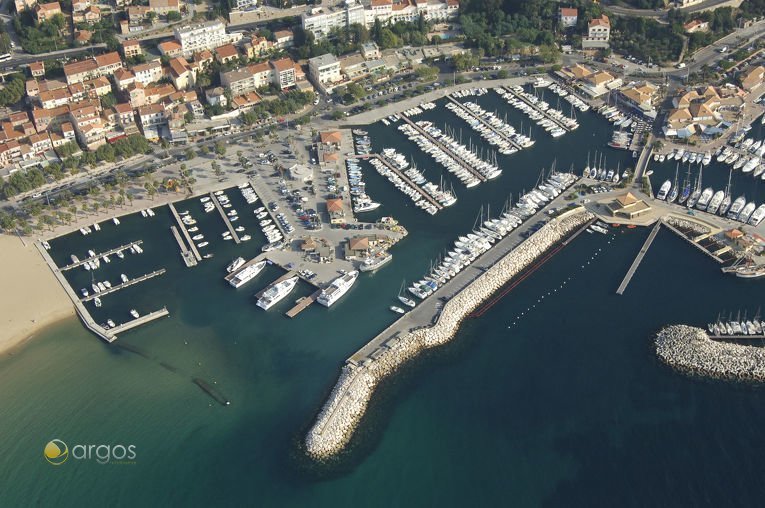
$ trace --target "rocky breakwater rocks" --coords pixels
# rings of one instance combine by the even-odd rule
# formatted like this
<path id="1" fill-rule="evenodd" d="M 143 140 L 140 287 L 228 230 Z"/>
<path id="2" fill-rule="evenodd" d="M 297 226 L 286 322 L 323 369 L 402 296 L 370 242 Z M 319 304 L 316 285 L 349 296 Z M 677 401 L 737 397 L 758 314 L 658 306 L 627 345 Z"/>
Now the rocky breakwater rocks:
<path id="1" fill-rule="evenodd" d="M 664 220 L 666 223 L 677 228 L 692 232 L 698 234 L 708 234 L 711 230 L 710 228 L 697 222 L 682 219 L 677 217 L 671 216 L 667 216 Z"/>
<path id="2" fill-rule="evenodd" d="M 765 381 L 765 349 L 746 345 L 716 341 L 711 339 L 703 329 L 684 325 L 673 325 L 662 329 L 655 338 L 656 351 L 659 358 L 664 362 L 680 371 L 691 374 L 724 379 Z"/>
<path id="3" fill-rule="evenodd" d="M 363 415 L 377 384 L 404 363 L 425 349 L 444 344 L 454 337 L 462 320 L 484 301 L 543 253 L 577 228 L 592 219 L 593 215 L 582 208 L 578 208 L 550 221 L 516 248 L 498 261 L 445 304 L 433 325 L 415 329 L 400 336 L 391 338 L 360 363 L 348 362 L 343 368 L 339 379 L 305 439 L 306 452 L 315 459 L 320 460 L 336 454 L 346 446 Z"/>

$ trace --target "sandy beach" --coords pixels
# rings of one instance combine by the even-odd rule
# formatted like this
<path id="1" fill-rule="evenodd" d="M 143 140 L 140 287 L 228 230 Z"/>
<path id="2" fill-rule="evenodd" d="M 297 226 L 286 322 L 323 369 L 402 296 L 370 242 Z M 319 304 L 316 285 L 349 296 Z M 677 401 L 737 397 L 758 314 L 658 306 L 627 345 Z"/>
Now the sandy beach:
<path id="1" fill-rule="evenodd" d="M 0 286 L 5 290 L 0 293 L 0 354 L 5 352 L 22 343 L 38 330 L 59 320 L 74 316 L 75 312 L 71 302 L 29 238 L 25 238 L 23 243 L 17 236 L 0 235 Z"/>

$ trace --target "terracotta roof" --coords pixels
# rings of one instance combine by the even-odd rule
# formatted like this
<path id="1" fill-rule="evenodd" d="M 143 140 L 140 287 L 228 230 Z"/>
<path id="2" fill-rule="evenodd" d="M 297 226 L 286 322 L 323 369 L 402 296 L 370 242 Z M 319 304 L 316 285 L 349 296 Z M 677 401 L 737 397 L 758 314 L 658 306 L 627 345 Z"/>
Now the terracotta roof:
<path id="1" fill-rule="evenodd" d="M 616 197 L 616 199 L 622 206 L 626 206 L 637 203 L 639 201 L 632 193 L 628 192 L 624 194 Z"/>
<path id="2" fill-rule="evenodd" d="M 269 62 L 263 62 L 261 63 L 260 63 L 248 66 L 247 69 L 253 74 L 258 74 L 264 72 L 270 72 L 270 67 L 268 63 Z"/>
<path id="3" fill-rule="evenodd" d="M 122 44 L 123 47 L 127 47 L 140 46 L 140 42 L 134 39 L 130 39 L 123 41 Z"/>
<path id="4" fill-rule="evenodd" d="M 61 8 L 59 2 L 51 2 L 49 3 L 38 4 L 36 11 L 60 12 Z"/>
<path id="5" fill-rule="evenodd" d="M 326 131 L 320 133 L 320 138 L 322 143 L 335 143 L 339 144 L 342 140 L 342 134 L 338 131 Z"/>
<path id="6" fill-rule="evenodd" d="M 271 64 L 278 72 L 282 72 L 290 69 L 294 69 L 294 61 L 290 58 L 287 57 L 276 60 L 270 62 Z"/>
<path id="7" fill-rule="evenodd" d="M 611 28 L 610 27 L 610 21 L 607 15 L 603 14 L 600 18 L 596 18 L 590 21 L 589 25 L 587 25 L 591 27 L 598 26 L 603 26 Z"/>
<path id="8" fill-rule="evenodd" d="M 349 240 L 349 248 L 352 250 L 367 250 L 369 247 L 369 237 L 354 237 Z"/>
<path id="9" fill-rule="evenodd" d="M 95 57 L 96 64 L 101 67 L 118 64 L 122 63 L 119 53 L 115 52 L 112 52 L 101 55 Z"/>
<path id="10" fill-rule="evenodd" d="M 118 103 L 120 104 L 115 104 L 113 108 L 117 113 L 124 114 L 131 112 L 132 112 L 132 106 L 128 103 Z"/>
<path id="11" fill-rule="evenodd" d="M 178 51 L 182 49 L 181 44 L 176 41 L 173 40 L 169 41 L 163 42 L 158 45 L 158 48 L 165 53 L 169 52 Z"/>
<path id="12" fill-rule="evenodd" d="M 190 71 L 188 61 L 181 57 L 171 59 L 168 63 L 171 72 L 176 78 L 181 76 Z"/>
<path id="13" fill-rule="evenodd" d="M 578 11 L 576 8 L 572 8 L 562 7 L 560 10 L 561 16 L 568 17 L 577 17 L 578 15 Z"/>
<path id="14" fill-rule="evenodd" d="M 231 44 L 227 44 L 216 48 L 214 50 L 217 56 L 222 59 L 225 59 L 238 56 L 238 52 L 235 47 Z"/>
<path id="15" fill-rule="evenodd" d="M 288 37 L 292 37 L 294 33 L 290 30 L 280 30 L 273 33 L 274 36 L 277 40 L 283 38 Z"/>
<path id="16" fill-rule="evenodd" d="M 343 203 L 341 199 L 334 198 L 336 199 L 328 199 L 326 202 L 327 210 L 330 212 L 341 212 L 343 209 Z"/>

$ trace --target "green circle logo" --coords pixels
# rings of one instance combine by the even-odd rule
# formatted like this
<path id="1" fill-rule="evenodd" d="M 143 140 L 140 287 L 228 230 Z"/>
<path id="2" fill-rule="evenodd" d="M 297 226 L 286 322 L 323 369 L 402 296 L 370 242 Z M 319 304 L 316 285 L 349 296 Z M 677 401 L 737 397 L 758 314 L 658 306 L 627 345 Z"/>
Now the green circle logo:
<path id="1" fill-rule="evenodd" d="M 44 449 L 44 457 L 49 463 L 55 466 L 63 464 L 68 458 L 68 447 L 62 440 L 54 439 L 47 443 Z"/>

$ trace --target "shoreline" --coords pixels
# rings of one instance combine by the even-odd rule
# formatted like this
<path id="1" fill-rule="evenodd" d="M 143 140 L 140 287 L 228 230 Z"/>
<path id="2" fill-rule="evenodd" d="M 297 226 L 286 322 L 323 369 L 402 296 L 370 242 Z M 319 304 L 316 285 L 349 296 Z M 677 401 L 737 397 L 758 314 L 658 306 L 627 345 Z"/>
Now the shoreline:
<path id="1" fill-rule="evenodd" d="M 372 354 L 370 359 L 357 363 L 349 361 L 342 367 L 340 376 L 305 437 L 304 442 L 307 455 L 318 461 L 337 455 L 349 444 L 379 384 L 394 373 L 405 363 L 421 352 L 447 343 L 456 336 L 463 319 L 527 266 L 577 228 L 589 221 L 594 215 L 581 208 L 550 221 L 449 300 L 444 305 L 433 324 L 412 329 L 407 333 L 389 340 Z"/>
<path id="2" fill-rule="evenodd" d="M 0 295 L 0 356 L 12 353 L 33 338 L 38 332 L 47 327 L 76 315 L 70 300 L 38 252 L 31 239 L 24 241 L 20 238 L 0 234 L 0 261 L 7 267 L 13 268 L 0 271 L 0 286 L 9 289 Z"/>

